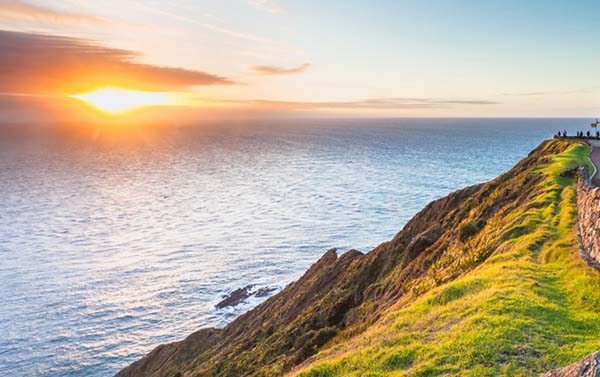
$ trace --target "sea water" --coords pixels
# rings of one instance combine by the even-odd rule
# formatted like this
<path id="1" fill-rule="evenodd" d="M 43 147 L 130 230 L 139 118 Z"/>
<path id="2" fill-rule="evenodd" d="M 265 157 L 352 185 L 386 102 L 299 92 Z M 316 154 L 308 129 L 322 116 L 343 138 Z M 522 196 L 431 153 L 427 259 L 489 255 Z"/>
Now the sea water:
<path id="1" fill-rule="evenodd" d="M 393 237 L 416 212 L 429 202 L 465 186 L 485 182 L 510 168 L 545 138 L 551 137 L 557 130 L 583 128 L 590 122 L 580 119 L 428 119 L 330 120 L 219 121 L 208 125 L 162 128 L 134 138 L 105 137 L 96 129 L 92 135 L 55 129 L 51 126 L 0 126 L 0 376 L 110 376 L 162 343 L 177 340 L 204 326 L 221 327 L 262 300 L 254 298 L 233 308 L 215 309 L 215 304 L 230 291 L 249 284 L 280 289 L 298 277 L 329 248 L 368 250 Z"/>

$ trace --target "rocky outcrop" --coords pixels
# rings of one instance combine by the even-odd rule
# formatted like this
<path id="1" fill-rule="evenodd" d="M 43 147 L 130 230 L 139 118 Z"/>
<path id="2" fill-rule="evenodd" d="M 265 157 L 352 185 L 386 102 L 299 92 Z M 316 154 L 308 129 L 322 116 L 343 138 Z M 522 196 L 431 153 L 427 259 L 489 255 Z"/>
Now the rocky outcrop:
<path id="1" fill-rule="evenodd" d="M 595 352 L 582 360 L 565 367 L 548 372 L 542 375 L 542 377 L 600 377 L 600 352 Z"/>
<path id="2" fill-rule="evenodd" d="M 600 188 L 593 186 L 588 177 L 587 169 L 581 167 L 577 174 L 577 198 L 578 220 L 578 230 L 581 240 L 583 251 L 585 253 L 598 262 L 600 262 Z"/>

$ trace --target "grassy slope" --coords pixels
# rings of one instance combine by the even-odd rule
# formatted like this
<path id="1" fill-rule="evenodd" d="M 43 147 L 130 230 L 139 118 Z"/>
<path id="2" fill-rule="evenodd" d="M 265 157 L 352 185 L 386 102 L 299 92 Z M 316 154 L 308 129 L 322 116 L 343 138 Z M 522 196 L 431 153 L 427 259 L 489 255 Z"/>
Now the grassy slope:
<path id="1" fill-rule="evenodd" d="M 439 283 L 435 288 L 416 289 L 391 308 L 371 327 L 359 335 L 342 337 L 319 353 L 299 373 L 304 376 L 365 375 L 432 375 L 436 374 L 485 375 L 528 375 L 568 364 L 600 348 L 600 280 L 597 273 L 583 262 L 578 254 L 575 229 L 576 213 L 573 179 L 558 176 L 560 172 L 570 167 L 588 164 L 589 147 L 573 145 L 566 152 L 553 156 L 549 162 L 534 169 L 532 173 L 542 177 L 533 188 L 527 202 L 495 215 L 459 250 L 450 249 L 431 269 L 429 276 L 422 284 L 431 286 L 431 280 Z M 453 263 L 464 263 L 464 256 L 490 253 L 491 256 L 477 267 L 447 283 L 438 282 L 435 271 L 450 271 Z M 493 191 L 489 200 L 495 200 Z"/>

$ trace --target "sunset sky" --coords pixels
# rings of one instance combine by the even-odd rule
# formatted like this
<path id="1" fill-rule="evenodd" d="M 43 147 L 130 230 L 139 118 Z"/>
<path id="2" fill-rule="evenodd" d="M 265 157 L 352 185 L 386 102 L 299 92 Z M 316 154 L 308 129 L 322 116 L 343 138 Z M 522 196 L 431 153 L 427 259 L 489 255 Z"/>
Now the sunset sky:
<path id="1" fill-rule="evenodd" d="M 90 112 L 79 95 L 106 88 L 161 92 L 131 99 L 160 106 L 162 112 L 188 119 L 207 117 L 291 115 L 296 116 L 599 116 L 600 107 L 599 1 L 334 1 L 236 0 L 218 1 L 52 0 L 0 0 L 0 119 L 7 121 L 43 116 L 65 119 Z M 110 91 L 105 97 L 117 101 Z"/>

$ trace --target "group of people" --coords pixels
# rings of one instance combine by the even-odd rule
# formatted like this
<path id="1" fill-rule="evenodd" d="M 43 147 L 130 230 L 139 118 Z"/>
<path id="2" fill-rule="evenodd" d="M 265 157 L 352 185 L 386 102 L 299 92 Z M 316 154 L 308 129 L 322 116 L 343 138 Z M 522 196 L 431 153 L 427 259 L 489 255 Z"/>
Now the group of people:
<path id="1" fill-rule="evenodd" d="M 590 131 L 588 129 L 588 131 L 584 133 L 583 131 L 577 131 L 575 138 L 585 138 L 589 139 L 593 138 L 596 139 L 600 139 L 600 130 L 596 130 L 595 135 Z M 566 138 L 568 137 L 566 129 L 561 132 L 562 131 L 558 131 L 554 138 Z"/>

